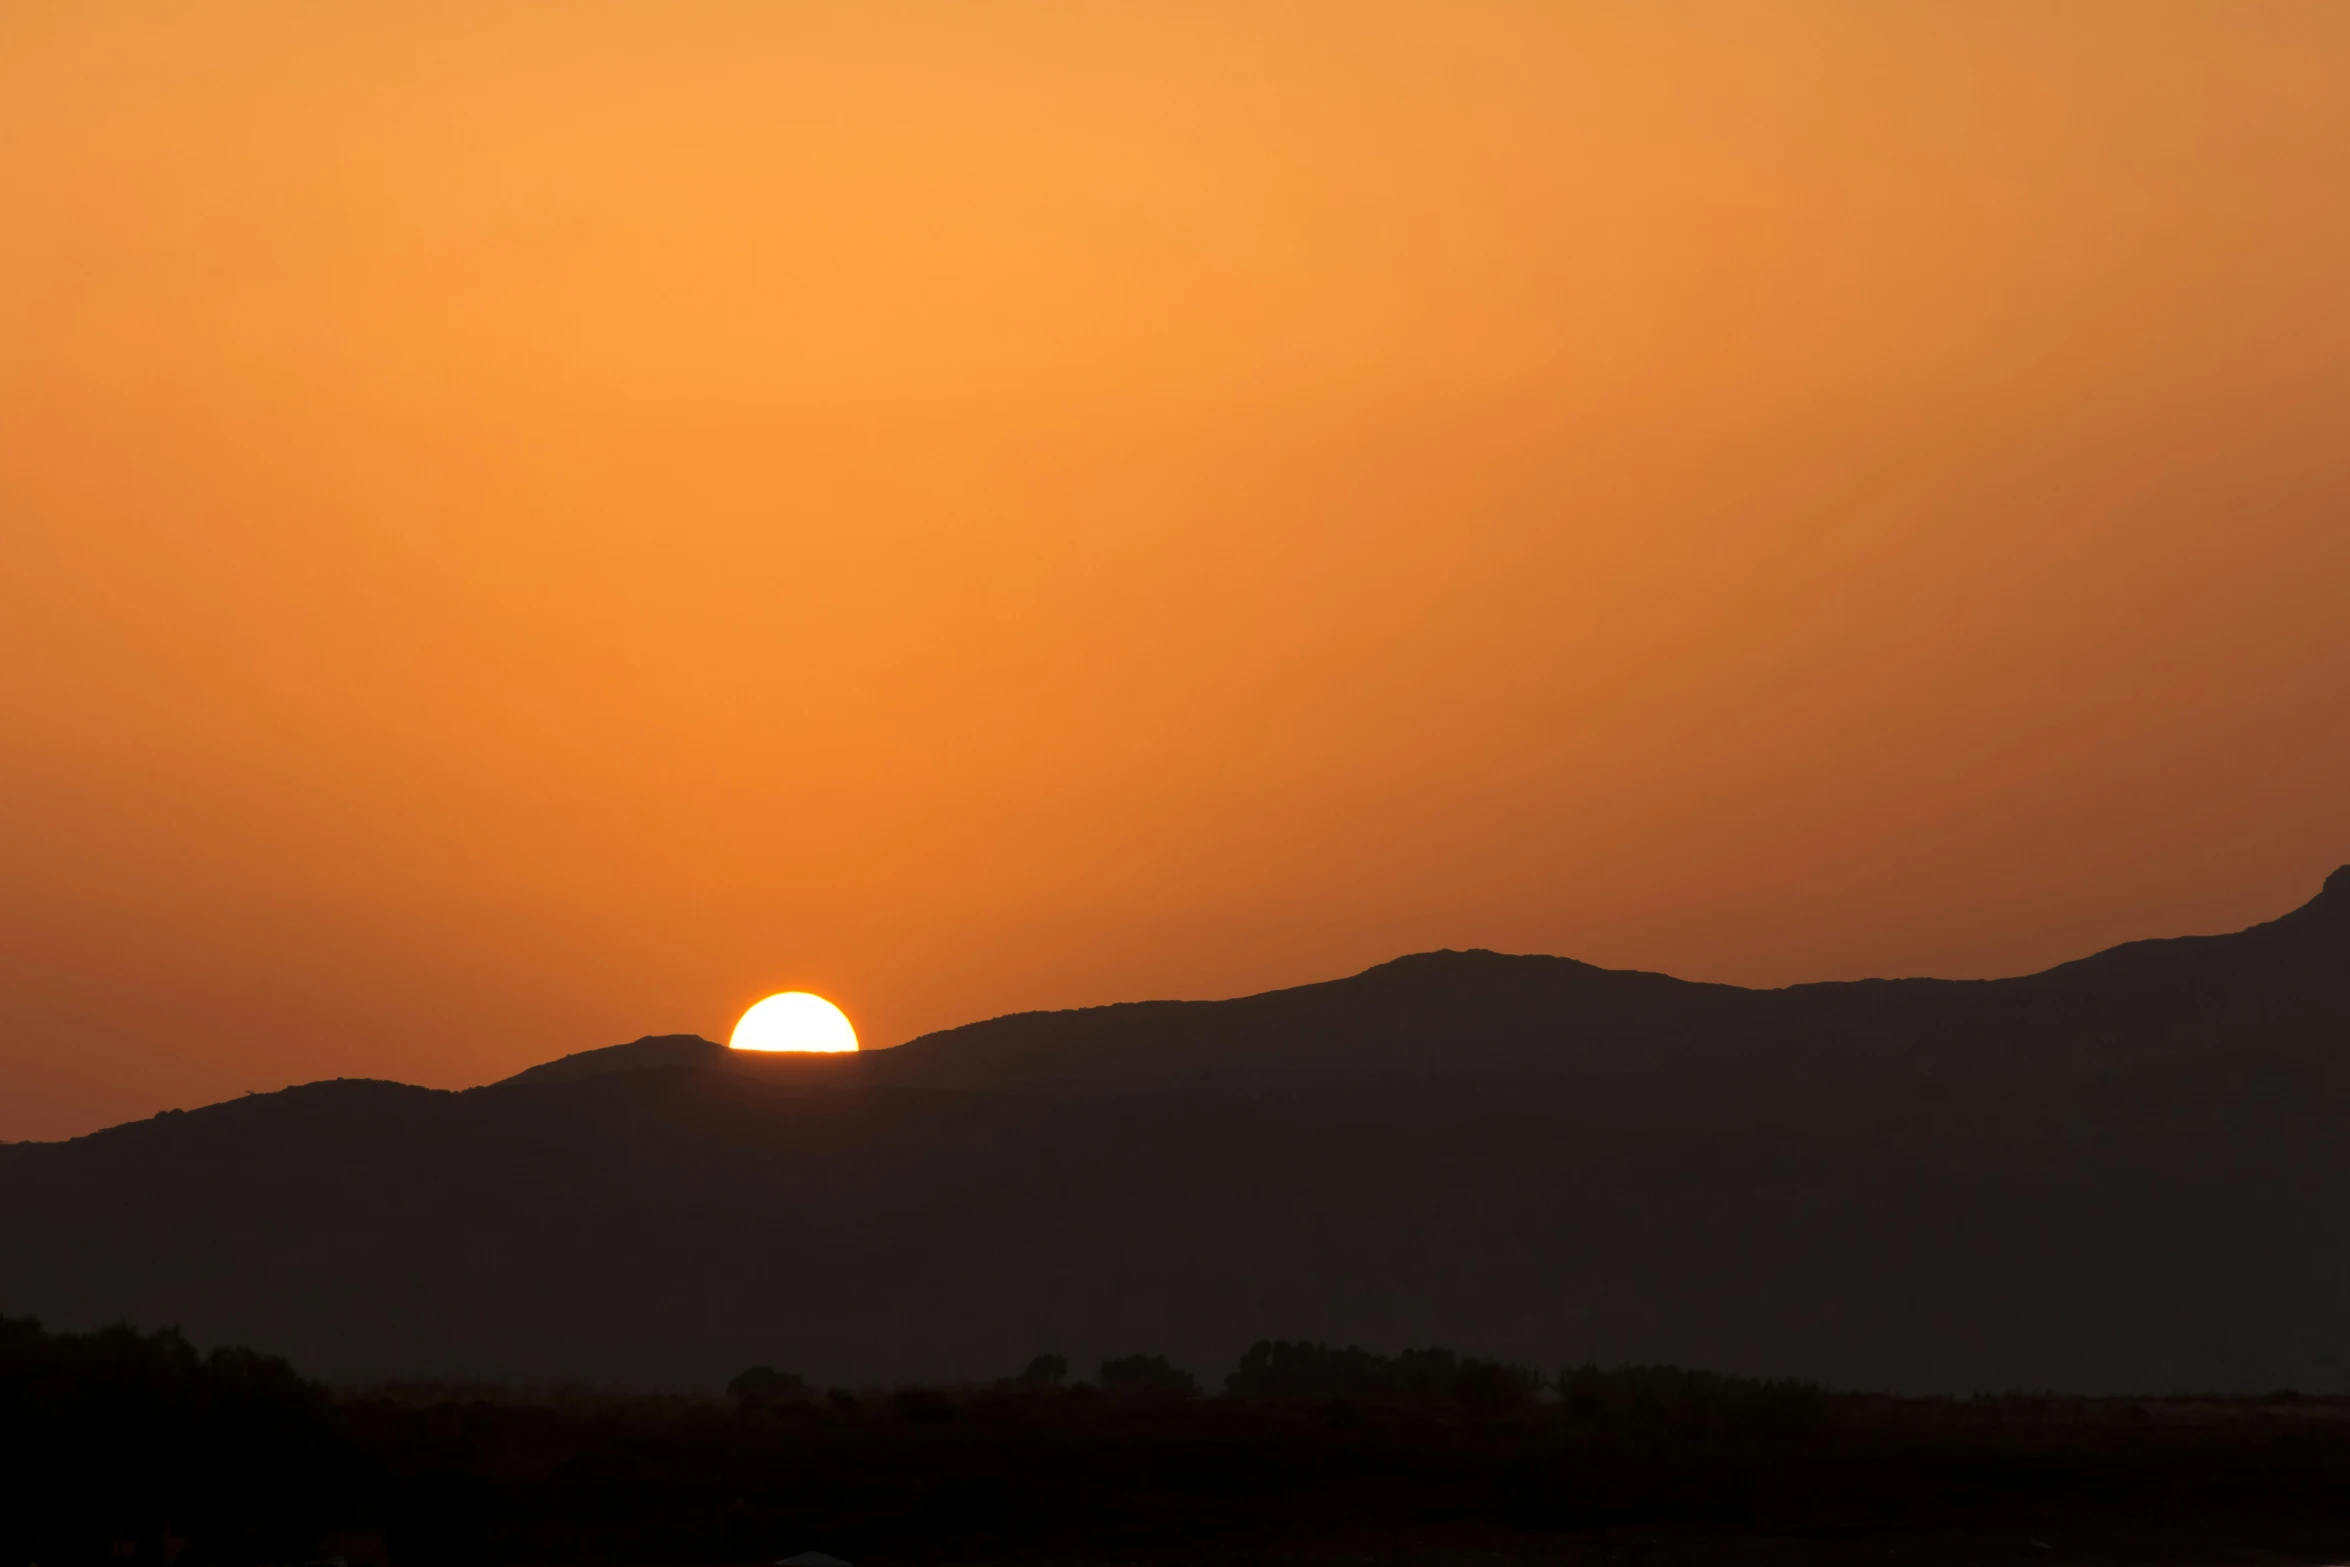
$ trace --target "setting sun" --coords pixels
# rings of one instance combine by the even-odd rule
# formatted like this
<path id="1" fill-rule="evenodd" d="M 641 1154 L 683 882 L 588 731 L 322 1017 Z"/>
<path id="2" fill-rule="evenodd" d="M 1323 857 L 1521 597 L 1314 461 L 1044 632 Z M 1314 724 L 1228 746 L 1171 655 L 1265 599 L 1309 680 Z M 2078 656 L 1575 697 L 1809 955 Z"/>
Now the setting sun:
<path id="1" fill-rule="evenodd" d="M 591 1541 L 647 1567 L 847 1567 L 855 1559 L 1322 1559 L 1358 1549 L 1522 1567 L 1640 1535 L 1674 1558 L 1971 1561 L 2350 1564 L 2349 1266 L 2350 998 L 2350 0 L 710 0 L 0 2 L 0 1565 L 558 1561 Z"/>
<path id="2" fill-rule="evenodd" d="M 843 1012 L 830 1001 L 808 992 L 792 991 L 769 996 L 746 1011 L 736 1025 L 728 1043 L 731 1049 L 776 1052 L 852 1053 L 860 1048 L 855 1030 Z"/>

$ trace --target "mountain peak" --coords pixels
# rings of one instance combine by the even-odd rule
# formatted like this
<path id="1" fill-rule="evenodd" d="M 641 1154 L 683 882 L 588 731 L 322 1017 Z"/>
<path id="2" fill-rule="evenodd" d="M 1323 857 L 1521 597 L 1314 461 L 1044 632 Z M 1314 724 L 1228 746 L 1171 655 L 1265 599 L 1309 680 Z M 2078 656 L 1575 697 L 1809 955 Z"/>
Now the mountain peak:
<path id="1" fill-rule="evenodd" d="M 527 1069 L 492 1086 L 565 1082 L 617 1072 L 666 1068 L 705 1068 L 725 1063 L 727 1047 L 693 1034 L 646 1035 L 628 1043 L 574 1053 Z"/>
<path id="2" fill-rule="evenodd" d="M 2350 927 L 2350 864 L 2331 872 L 2317 896 L 2274 923 L 2307 932 L 2315 928 Z"/>

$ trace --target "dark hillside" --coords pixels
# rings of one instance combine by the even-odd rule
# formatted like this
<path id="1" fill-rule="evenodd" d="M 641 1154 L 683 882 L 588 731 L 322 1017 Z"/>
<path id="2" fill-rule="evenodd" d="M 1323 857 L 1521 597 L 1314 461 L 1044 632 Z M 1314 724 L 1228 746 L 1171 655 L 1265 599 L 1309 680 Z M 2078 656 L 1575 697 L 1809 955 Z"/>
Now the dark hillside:
<path id="1" fill-rule="evenodd" d="M 1010 1016 L 930 1035 L 872 1057 L 868 1067 L 881 1079 L 973 1088 L 1043 1078 L 1157 1077 L 1241 1070 L 1636 1073 L 1726 1066 L 1760 1057 L 1778 1065 L 1790 1049 L 1882 1056 L 1910 1052 L 1903 1065 L 1939 1069 L 1941 1053 L 1959 1052 L 1961 1068 L 2035 1066 L 2075 1071 L 2141 1063 L 2147 1054 L 2199 1046 L 2330 1052 L 2350 1029 L 2350 866 L 2334 872 L 2317 898 L 2282 919 L 2229 935 L 2136 942 L 2035 975 L 1996 981 L 1880 980 L 1803 985 L 1770 992 L 1687 982 L 1656 974 L 1603 970 L 1565 958 L 1443 951 L 1404 957 L 1347 979 L 1222 1002 L 1157 1002 Z"/>
<path id="2" fill-rule="evenodd" d="M 1445 951 L 1400 958 L 1347 979 L 1224 1002 L 1144 1002 L 1069 1012 L 1021 1014 L 925 1037 L 876 1056 L 872 1066 L 882 1079 L 976 1086 L 1065 1077 L 1159 1077 L 1246 1070 L 1369 1072 L 1521 1072 L 1626 1065 L 1619 1052 L 1697 1046 L 1731 1036 L 1752 1013 L 1754 993 L 1645 973 L 1603 970 L 1565 958 Z"/>
<path id="3" fill-rule="evenodd" d="M 1007 1018 L 854 1058 L 746 1058 L 678 1036 L 583 1055 L 465 1094 L 336 1081 L 162 1117 L 61 1144 L 0 1149 L 0 1303 L 63 1325 L 179 1325 L 201 1341 L 269 1342 L 317 1374 L 487 1376 L 712 1389 L 748 1363 L 788 1364 L 826 1382 L 967 1378 L 1054 1348 L 1084 1361 L 1146 1345 L 1212 1377 L 1256 1337 L 1453 1345 L 1519 1362 L 1670 1361 L 1869 1388 L 2166 1391 L 2350 1390 L 2350 876 L 2338 873 L 2314 904 L 2235 936 L 2140 944 L 2022 980 L 1877 982 L 1754 992 L 1491 953 L 1427 953 L 1336 982 L 1224 1003 L 1163 1003 Z"/>

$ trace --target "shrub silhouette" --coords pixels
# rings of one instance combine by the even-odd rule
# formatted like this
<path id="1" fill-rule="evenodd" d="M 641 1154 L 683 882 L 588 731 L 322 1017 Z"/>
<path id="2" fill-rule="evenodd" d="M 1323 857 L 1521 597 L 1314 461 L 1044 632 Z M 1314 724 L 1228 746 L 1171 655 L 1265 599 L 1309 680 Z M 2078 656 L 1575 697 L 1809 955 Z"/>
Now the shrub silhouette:
<path id="1" fill-rule="evenodd" d="M 764 1407 L 806 1401 L 810 1391 L 801 1377 L 761 1364 L 746 1369 L 729 1382 L 728 1395 L 745 1407 Z"/>
<path id="2" fill-rule="evenodd" d="M 955 1419 L 959 1411 L 954 1401 L 938 1390 L 916 1386 L 900 1389 L 894 1396 L 894 1405 L 900 1419 L 917 1424 L 941 1424 Z"/>
<path id="3" fill-rule="evenodd" d="M 1104 1392 L 1153 1394 L 1189 1397 L 1200 1391 L 1196 1378 L 1189 1372 L 1173 1366 L 1164 1355 L 1137 1354 L 1102 1362 L 1098 1378 Z"/>
<path id="4" fill-rule="evenodd" d="M 307 1555 L 316 1535 L 359 1491 L 362 1469 L 329 1429 L 325 1392 L 275 1358 L 224 1346 L 203 1356 L 174 1329 L 145 1335 L 123 1325 L 88 1334 L 46 1334 L 37 1321 L 0 1318 L 0 1562 L 55 1562 L 163 1553 L 167 1538 L 210 1558 Z"/>
<path id="5" fill-rule="evenodd" d="M 1453 1395 L 1465 1409 L 1478 1414 L 1505 1414 L 1531 1406 L 1541 1386 L 1539 1375 L 1529 1369 L 1491 1360 L 1474 1358 L 1461 1360 L 1454 1376 Z"/>
<path id="6" fill-rule="evenodd" d="M 1556 1381 L 1561 1419 L 1571 1427 L 1595 1433 L 1680 1444 L 1777 1443 L 1818 1433 L 1827 1418 L 1829 1398 L 1819 1385 L 1793 1380 L 1757 1380 L 1663 1365 L 1623 1367 L 1607 1370 L 1589 1365 L 1561 1370 Z"/>
<path id="7" fill-rule="evenodd" d="M 1918 1545 L 1905 1559 L 1947 1563 L 2005 1551 L 2025 1531 L 2172 1530 L 2189 1543 L 2179 1561 L 2243 1560 L 2246 1539 L 2280 1560 L 2341 1560 L 2350 1482 L 2350 1427 L 2337 1400 L 1902 1399 L 1657 1366 L 1563 1370 L 1555 1411 L 1502 1422 L 1480 1416 L 1523 1400 L 1534 1379 L 1524 1369 L 1429 1348 L 1396 1355 L 1267 1340 L 1249 1353 L 1226 1400 L 1189 1399 L 1195 1383 L 1164 1356 L 1134 1354 L 1102 1363 L 1102 1382 L 1048 1397 L 912 1387 L 833 1418 L 748 1419 L 708 1400 L 450 1386 L 327 1397 L 276 1360 L 240 1350 L 201 1355 L 175 1333 L 54 1335 L 0 1319 L 0 1567 L 239 1567 L 316 1558 L 325 1524 L 382 1534 L 395 1567 L 572 1561 L 643 1567 L 759 1561 L 806 1546 L 868 1561 L 1269 1560 L 1331 1554 L 1375 1535 L 1399 1541 L 1398 1557 L 1447 1557 L 1493 1530 L 1685 1525 L 1776 1540 L 1879 1537 Z M 737 1396 L 797 1385 L 769 1367 Z M 1035 1357 L 1038 1380 L 1067 1374 L 1058 1356 Z"/>
<path id="8" fill-rule="evenodd" d="M 494 1486 L 477 1475 L 435 1471 L 415 1478 L 396 1488 L 388 1511 L 387 1544 L 396 1561 L 441 1563 L 453 1567 L 471 1567 L 486 1555 L 486 1534 L 500 1502 Z"/>
<path id="9" fill-rule="evenodd" d="M 1015 1380 L 1015 1384 L 1024 1388 L 1043 1390 L 1058 1387 L 1065 1380 L 1068 1368 L 1066 1358 L 1058 1354 L 1047 1353 L 1034 1357 L 1023 1372 Z"/>
<path id="10" fill-rule="evenodd" d="M 1258 1341 L 1226 1380 L 1227 1391 L 1235 1397 L 1455 1402 L 1478 1413 L 1504 1413 L 1528 1405 L 1542 1384 L 1536 1372 L 1497 1361 L 1463 1357 L 1443 1348 L 1409 1349 L 1389 1357 L 1354 1346 L 1338 1349 L 1312 1342 Z"/>

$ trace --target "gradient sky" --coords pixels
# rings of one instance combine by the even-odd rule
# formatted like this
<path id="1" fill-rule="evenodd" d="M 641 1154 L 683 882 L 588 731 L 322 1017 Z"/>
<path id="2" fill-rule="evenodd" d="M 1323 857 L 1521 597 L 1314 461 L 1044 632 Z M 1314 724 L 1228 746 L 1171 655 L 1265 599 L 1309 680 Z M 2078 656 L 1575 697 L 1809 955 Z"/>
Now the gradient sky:
<path id="1" fill-rule="evenodd" d="M 1411 949 L 1482 945 L 1742 982 L 2024 971 L 2134 936 L 2234 928 L 2301 903 L 2350 851 L 2350 5 L 2311 4 L 1232 4 L 92 5 L 0 0 L 0 1138 L 46 1137 L 323 1075 L 463 1085 L 649 1031 L 723 1031 L 760 994 L 808 987 L 846 1006 L 870 1045 L 1012 1009 L 1243 992 L 1346 973 Z"/>

